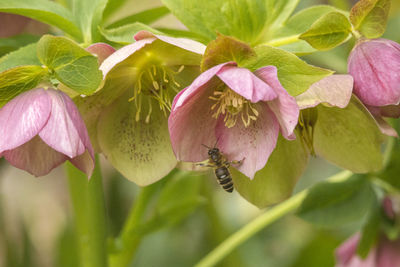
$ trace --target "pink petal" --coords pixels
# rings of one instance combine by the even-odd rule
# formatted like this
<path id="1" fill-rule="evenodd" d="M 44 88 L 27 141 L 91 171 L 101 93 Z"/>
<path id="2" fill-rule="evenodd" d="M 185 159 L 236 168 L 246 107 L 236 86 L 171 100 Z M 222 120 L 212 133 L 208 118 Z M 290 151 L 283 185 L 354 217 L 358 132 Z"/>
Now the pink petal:
<path id="1" fill-rule="evenodd" d="M 49 118 L 51 109 L 51 101 L 44 89 L 35 89 L 23 93 L 17 96 L 0 109 L 0 152 L 13 149 L 27 142 L 39 133 L 47 122 Z"/>
<path id="2" fill-rule="evenodd" d="M 45 143 L 37 136 L 28 142 L 14 149 L 3 152 L 3 155 L 8 162 L 12 165 L 20 169 L 22 169 L 36 176 L 42 176 L 48 174 L 51 170 L 64 162 L 68 158 L 63 154 L 56 151 L 50 147 Z"/>
<path id="3" fill-rule="evenodd" d="M 309 108 L 317 106 L 319 104 L 324 103 L 341 108 L 345 108 L 348 104 L 351 98 L 353 86 L 353 80 L 352 76 L 348 75 L 331 75 L 311 85 L 311 87 L 305 92 L 295 97 L 297 103 L 301 109 Z"/>
<path id="4" fill-rule="evenodd" d="M 139 50 L 148 44 L 152 43 L 157 38 L 150 38 L 148 39 L 144 39 L 139 41 L 123 47 L 119 49 L 104 60 L 100 67 L 100 69 L 103 73 L 103 77 L 105 78 L 108 72 L 118 64 L 122 62 L 137 51 Z"/>
<path id="5" fill-rule="evenodd" d="M 382 39 L 376 39 L 372 40 L 364 40 L 358 43 L 353 49 L 348 60 L 348 67 L 349 73 L 354 77 L 354 92 L 365 104 L 373 106 L 396 105 L 400 103 L 400 45 L 390 40 Z"/>
<path id="6" fill-rule="evenodd" d="M 197 92 L 184 99 L 184 104 L 178 105 L 175 103 L 168 120 L 168 124 L 172 147 L 175 154 L 178 160 L 183 161 L 197 162 L 207 159 L 207 149 L 202 146 L 202 144 L 210 146 L 214 145 L 216 138 L 214 132 L 214 130 L 217 120 L 212 117 L 213 111 L 210 109 L 214 102 L 207 97 L 212 94 L 213 83 L 206 84 L 204 83 L 194 90 Z M 175 102 L 180 101 L 186 91 L 190 90 L 192 88 L 188 87 L 177 96 Z"/>
<path id="7" fill-rule="evenodd" d="M 223 120 L 223 116 L 221 115 L 218 120 L 215 131 L 218 141 L 218 147 L 228 160 L 240 160 L 244 159 L 243 163 L 236 168 L 251 179 L 253 179 L 256 172 L 264 167 L 266 164 L 270 155 L 276 146 L 279 132 L 279 124 L 275 116 L 266 103 L 260 103 L 257 107 L 259 115 L 256 121 L 246 128 L 240 120 L 233 128 L 227 128 Z"/>
<path id="8" fill-rule="evenodd" d="M 173 45 L 192 52 L 199 54 L 204 54 L 206 47 L 206 46 L 201 43 L 185 38 L 177 38 L 160 35 L 156 35 L 150 32 L 146 31 L 143 30 L 134 35 L 135 40 L 137 41 L 149 38 L 156 38 L 162 41 Z"/>
<path id="9" fill-rule="evenodd" d="M 297 104 L 295 99 L 287 93 L 287 91 L 283 88 L 278 79 L 276 67 L 272 66 L 269 66 L 258 69 L 255 73 L 258 77 L 271 87 L 278 96 L 277 98 L 267 103 L 274 113 L 280 125 L 281 132 L 284 137 L 289 140 L 295 139 L 295 136 L 293 132 L 298 122 L 299 112 L 299 108 Z"/>
<path id="10" fill-rule="evenodd" d="M 189 101 L 194 95 L 198 94 L 197 90 L 203 90 L 203 86 L 207 84 L 223 67 L 230 65 L 236 65 L 236 63 L 234 62 L 228 62 L 213 67 L 202 73 L 192 82 L 192 84 L 179 93 L 174 99 L 172 107 L 172 111 L 178 108 L 183 105 L 185 105 L 187 101 Z M 212 93 L 209 94 L 212 95 Z"/>
<path id="11" fill-rule="evenodd" d="M 377 267 L 389 267 L 400 266 L 400 242 L 399 240 L 393 241 L 391 241 L 385 238 L 382 238 L 380 242 L 379 247 L 377 253 Z"/>
<path id="12" fill-rule="evenodd" d="M 348 264 L 355 255 L 356 257 L 356 252 L 360 237 L 360 233 L 356 233 L 356 234 L 352 236 L 343 243 L 341 244 L 339 248 L 337 248 L 335 253 L 337 261 L 340 265 L 341 266 L 348 266 L 345 264 Z"/>
<path id="13" fill-rule="evenodd" d="M 101 64 L 105 59 L 116 51 L 113 47 L 105 43 L 96 43 L 91 45 L 85 50 L 97 56 L 99 64 Z"/>
<path id="14" fill-rule="evenodd" d="M 39 135 L 45 143 L 54 149 L 66 155 L 70 158 L 73 158 L 84 153 L 87 149 L 94 160 L 93 150 L 90 142 L 86 128 L 77 108 L 70 98 L 62 92 L 49 89 L 47 92 L 52 102 L 52 108 L 50 117 L 47 123 L 40 132 Z"/>
<path id="15" fill-rule="evenodd" d="M 271 87 L 256 76 L 250 70 L 233 66 L 225 66 L 217 75 L 227 86 L 240 95 L 254 103 L 261 101 L 269 101 L 277 98 L 277 95 Z"/>

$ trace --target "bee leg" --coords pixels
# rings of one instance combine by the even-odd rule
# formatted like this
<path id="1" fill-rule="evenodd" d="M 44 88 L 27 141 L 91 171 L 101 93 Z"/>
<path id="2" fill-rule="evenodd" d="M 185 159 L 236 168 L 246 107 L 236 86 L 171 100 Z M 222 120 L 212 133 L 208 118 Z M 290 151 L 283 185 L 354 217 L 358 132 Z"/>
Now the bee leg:
<path id="1" fill-rule="evenodd" d="M 196 166 L 207 167 L 214 167 L 214 165 L 211 165 L 209 160 L 206 160 L 201 162 L 195 163 Z"/>
<path id="2" fill-rule="evenodd" d="M 245 158 L 243 158 L 243 159 L 238 161 L 236 160 L 230 161 L 232 162 L 227 162 L 228 165 L 232 165 L 230 164 L 235 165 L 241 165 L 243 162 Z"/>

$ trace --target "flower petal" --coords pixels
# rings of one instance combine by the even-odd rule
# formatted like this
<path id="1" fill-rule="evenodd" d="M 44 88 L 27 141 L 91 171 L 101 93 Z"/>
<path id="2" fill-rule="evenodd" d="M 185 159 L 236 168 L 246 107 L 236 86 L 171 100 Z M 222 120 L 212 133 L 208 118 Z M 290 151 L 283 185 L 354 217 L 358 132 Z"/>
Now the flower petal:
<path id="1" fill-rule="evenodd" d="M 84 153 L 87 149 L 94 160 L 93 150 L 90 143 L 86 128 L 77 108 L 70 98 L 60 91 L 56 91 L 48 88 L 47 93 L 52 102 L 52 108 L 50 117 L 47 123 L 40 132 L 39 135 L 45 143 L 54 149 L 66 155 L 70 158 L 73 158 Z"/>
<path id="2" fill-rule="evenodd" d="M 91 45 L 85 50 L 97 56 L 99 64 L 101 64 L 105 59 L 116 51 L 113 47 L 105 43 L 96 43 Z"/>
<path id="3" fill-rule="evenodd" d="M 35 89 L 22 93 L 13 99 L 0 109 L 0 152 L 13 149 L 27 142 L 39 133 L 47 122 L 49 118 L 51 109 L 51 101 L 44 89 Z"/>
<path id="4" fill-rule="evenodd" d="M 137 41 L 142 40 L 148 38 L 156 38 L 162 41 L 173 45 L 192 52 L 199 54 L 204 54 L 206 47 L 206 46 L 201 43 L 185 38 L 177 38 L 160 35 L 156 35 L 150 32 L 144 30 L 139 32 L 134 35 L 134 39 Z"/>
<path id="5" fill-rule="evenodd" d="M 134 103 L 128 101 L 128 96 L 125 94 L 103 111 L 99 119 L 98 127 L 98 141 L 103 153 L 111 163 L 123 176 L 141 186 L 145 186 L 155 182 L 162 178 L 166 175 L 175 167 L 177 162 L 172 150 L 168 130 L 167 119 L 163 113 L 153 101 L 153 109 L 149 123 L 145 123 L 145 116 L 149 113 L 147 101 L 143 101 L 140 121 L 136 122 L 135 118 L 136 110 Z"/>
<path id="6" fill-rule="evenodd" d="M 183 105 L 184 105 L 187 100 L 188 102 L 190 98 L 194 96 L 198 93 L 197 90 L 204 90 L 203 86 L 207 84 L 223 67 L 230 65 L 236 65 L 236 63 L 232 62 L 228 62 L 213 67 L 202 73 L 193 81 L 191 85 L 186 88 L 182 91 L 175 97 L 173 102 L 171 111 L 174 111 L 174 109 L 178 108 Z M 211 92 L 210 95 L 212 94 Z"/>
<path id="7" fill-rule="evenodd" d="M 382 39 L 374 39 L 372 40 L 363 40 L 356 45 L 349 56 L 348 63 L 348 67 L 349 73 L 354 77 L 354 92 L 365 104 L 373 106 L 396 105 L 400 103 L 400 45 L 390 40 Z"/>
<path id="8" fill-rule="evenodd" d="M 3 155 L 8 162 L 12 165 L 20 169 L 22 169 L 36 176 L 42 176 L 48 174 L 51 170 L 64 162 L 68 158 L 63 154 L 56 151 L 50 147 L 37 136 L 28 142 L 14 149 L 5 151 L 4 150 Z"/>
<path id="9" fill-rule="evenodd" d="M 224 83 L 234 91 L 240 95 L 254 103 L 261 101 L 269 101 L 277 98 L 277 94 L 269 85 L 264 82 L 250 71 L 250 70 L 243 68 L 232 66 L 225 66 L 217 75 Z"/>
<path id="10" fill-rule="evenodd" d="M 347 106 L 351 98 L 353 86 L 353 80 L 352 76 L 348 75 L 331 75 L 315 83 L 305 92 L 295 97 L 295 98 L 301 110 L 302 109 L 314 107 L 321 103 L 326 103 L 332 106 L 343 108 Z"/>
<path id="11" fill-rule="evenodd" d="M 103 77 L 105 78 L 109 71 L 117 65 L 125 60 L 137 51 L 139 50 L 148 44 L 154 42 L 155 38 L 147 38 L 149 39 L 144 39 L 139 41 L 123 47 L 119 49 L 104 60 L 100 67 L 100 69 L 103 73 Z"/>
<path id="12" fill-rule="evenodd" d="M 259 69 L 254 73 L 267 84 L 271 87 L 278 96 L 277 98 L 273 100 L 268 102 L 269 107 L 273 112 L 279 122 L 282 135 L 287 139 L 292 140 L 296 138 L 293 132 L 298 122 L 299 112 L 299 108 L 294 98 L 288 94 L 286 90 L 282 86 L 278 79 L 276 67 L 272 66 L 268 66 Z"/>
<path id="13" fill-rule="evenodd" d="M 341 244 L 339 248 L 337 248 L 335 253 L 336 255 L 337 262 L 342 266 L 346 266 L 356 254 L 356 252 L 360 237 L 360 233 L 358 233 L 352 236 L 343 243 Z"/>
<path id="14" fill-rule="evenodd" d="M 279 132 L 279 124 L 275 116 L 266 103 L 260 103 L 257 107 L 259 115 L 256 121 L 246 128 L 243 123 L 237 123 L 231 128 L 226 128 L 222 114 L 219 118 L 215 130 L 215 134 L 217 138 L 218 142 L 217 146 L 221 151 L 226 156 L 228 160 L 240 160 L 244 159 L 243 163 L 236 168 L 251 179 L 253 179 L 256 172 L 264 167 L 266 164 L 270 155 L 276 146 Z"/>
<path id="15" fill-rule="evenodd" d="M 168 124 L 171 141 L 174 152 L 178 160 L 183 161 L 197 162 L 207 159 L 207 150 L 201 145 L 214 146 L 216 139 L 214 129 L 217 122 L 216 118 L 212 118 L 213 111 L 211 109 L 213 102 L 207 97 L 212 94 L 213 85 L 216 83 L 212 81 L 206 84 L 195 81 L 192 85 L 179 93 L 175 98 L 174 102 L 175 102 L 168 120 Z M 191 89 L 192 93 L 191 95 L 185 93 Z M 199 87 L 193 87 L 194 83 L 199 84 Z M 183 104 L 179 105 L 176 103 L 183 103 Z"/>
<path id="16" fill-rule="evenodd" d="M 377 253 L 377 259 L 376 266 L 381 267 L 400 266 L 400 253 L 399 255 L 400 247 L 400 240 L 398 240 L 392 241 L 385 238 L 382 238 L 380 242 L 379 247 Z"/>

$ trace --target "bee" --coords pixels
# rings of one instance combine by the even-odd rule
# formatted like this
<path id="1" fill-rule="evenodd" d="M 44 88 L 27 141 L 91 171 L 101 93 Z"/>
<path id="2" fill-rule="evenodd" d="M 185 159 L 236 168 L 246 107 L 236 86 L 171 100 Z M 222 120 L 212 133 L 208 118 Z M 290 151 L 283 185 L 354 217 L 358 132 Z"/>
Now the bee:
<path id="1" fill-rule="evenodd" d="M 212 148 L 207 146 L 203 144 L 202 145 L 208 149 L 209 159 L 202 162 L 196 163 L 196 165 L 201 166 L 210 167 L 214 168 L 214 172 L 218 182 L 222 187 L 225 191 L 231 193 L 234 188 L 232 179 L 228 168 L 232 164 L 238 164 L 238 165 L 242 163 L 244 159 L 237 161 L 228 161 L 225 157 L 216 146 L 217 142 Z"/>

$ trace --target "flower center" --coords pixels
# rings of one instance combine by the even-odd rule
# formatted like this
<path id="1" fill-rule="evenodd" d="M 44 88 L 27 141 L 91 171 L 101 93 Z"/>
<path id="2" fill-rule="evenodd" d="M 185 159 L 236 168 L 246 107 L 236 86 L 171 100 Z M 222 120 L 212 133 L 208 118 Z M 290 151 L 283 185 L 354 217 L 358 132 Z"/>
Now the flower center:
<path id="1" fill-rule="evenodd" d="M 141 115 L 143 101 L 147 101 L 148 107 L 148 111 L 145 120 L 146 124 L 150 122 L 150 118 L 153 110 L 153 103 L 155 100 L 156 104 L 164 114 L 167 117 L 170 111 L 173 98 L 177 92 L 179 92 L 181 85 L 175 80 L 175 76 L 184 70 L 183 64 L 176 72 L 169 67 L 157 65 L 151 65 L 141 71 L 138 75 L 137 81 L 134 85 L 133 96 L 128 100 L 129 102 L 134 101 L 136 109 L 135 121 L 139 122 Z"/>
<path id="2" fill-rule="evenodd" d="M 312 156 L 315 156 L 315 151 L 313 146 L 314 128 L 317 118 L 317 113 L 315 109 L 311 108 L 303 110 L 300 113 L 298 127 L 300 131 L 300 135 L 301 139 L 304 143 Z"/>
<path id="3" fill-rule="evenodd" d="M 252 121 L 256 121 L 259 113 L 251 102 L 224 85 L 224 87 L 218 88 L 214 91 L 212 96 L 209 96 L 209 98 L 217 102 L 212 105 L 211 110 L 215 111 L 212 117 L 217 119 L 221 114 L 224 115 L 225 126 L 229 128 L 233 127 L 236 123 L 239 117 L 242 121 L 245 127 L 248 127 Z"/>

